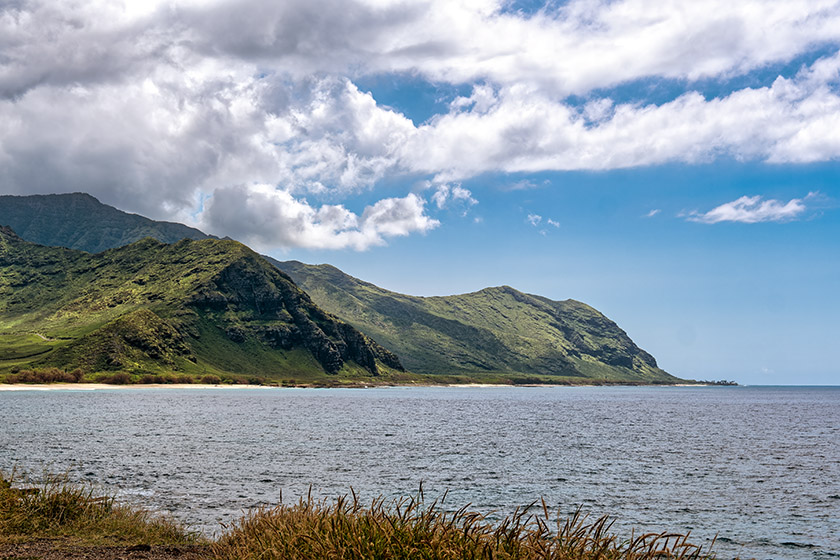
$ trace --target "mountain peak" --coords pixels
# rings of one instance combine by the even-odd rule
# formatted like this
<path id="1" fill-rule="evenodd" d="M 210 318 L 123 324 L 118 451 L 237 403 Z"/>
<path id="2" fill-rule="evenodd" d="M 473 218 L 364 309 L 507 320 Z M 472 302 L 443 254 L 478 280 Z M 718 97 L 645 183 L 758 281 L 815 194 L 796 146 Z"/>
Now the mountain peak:
<path id="1" fill-rule="evenodd" d="M 41 245 L 65 247 L 95 253 L 129 244 L 145 237 L 152 237 L 164 243 L 173 243 L 183 238 L 202 239 L 210 237 L 197 229 L 176 223 L 155 221 L 139 215 L 127 213 L 102 203 L 90 194 L 78 192 L 74 193 L 22 196 L 0 195 L 0 223 L 7 223 L 24 239 Z"/>

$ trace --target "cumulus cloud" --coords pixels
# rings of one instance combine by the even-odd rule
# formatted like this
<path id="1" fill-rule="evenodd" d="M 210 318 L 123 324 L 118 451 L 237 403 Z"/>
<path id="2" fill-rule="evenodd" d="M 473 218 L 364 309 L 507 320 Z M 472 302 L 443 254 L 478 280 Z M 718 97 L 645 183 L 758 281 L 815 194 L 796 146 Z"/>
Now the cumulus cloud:
<path id="1" fill-rule="evenodd" d="M 485 80 L 499 84 L 536 83 L 564 95 L 577 94 L 643 77 L 661 77 L 692 80 L 748 71 L 837 40 L 840 10 L 831 0 L 791 0 L 783 2 L 708 0 L 692 2 L 641 0 L 606 2 L 574 0 L 558 8 L 548 7 L 530 16 L 505 11 L 505 0 L 439 0 L 345 1 L 338 6 L 334 0 L 292 0 L 275 4 L 256 0 L 244 0 L 180 8 L 171 34 L 187 28 L 194 47 L 205 53 L 283 65 L 298 76 L 318 72 L 356 73 L 415 72 L 437 82 L 468 83 Z"/>
<path id="2" fill-rule="evenodd" d="M 296 198 L 288 191 L 267 185 L 252 185 L 218 188 L 207 206 L 202 225 L 209 231 L 225 232 L 260 250 L 284 249 L 292 247 L 365 250 L 373 246 L 385 244 L 386 238 L 426 232 L 438 226 L 439 222 L 425 215 L 425 201 L 414 193 L 402 198 L 385 198 L 365 208 L 360 216 L 339 205 L 323 205 L 315 208 L 305 200 Z"/>
<path id="3" fill-rule="evenodd" d="M 840 95 L 827 79 L 837 78 L 840 58 L 836 55 L 823 59 L 791 78 L 777 78 L 770 86 L 738 90 L 724 97 L 708 99 L 696 92 L 688 92 L 665 104 L 622 104 L 612 107 L 612 115 L 594 123 L 577 109 L 540 91 L 521 86 L 499 89 L 499 101 L 487 112 L 459 111 L 446 114 L 418 128 L 417 133 L 408 137 L 402 161 L 412 170 L 433 173 L 442 181 L 458 180 L 488 171 L 531 172 L 546 170 L 604 170 L 675 162 L 706 163 L 724 154 L 742 160 L 761 160 L 779 163 L 820 161 L 840 157 Z M 814 77 L 818 65 L 822 76 Z"/>
<path id="4" fill-rule="evenodd" d="M 539 226 L 542 220 L 542 216 L 541 216 L 537 214 L 529 213 L 527 216 L 526 221 L 531 225 L 535 227 Z"/>
<path id="5" fill-rule="evenodd" d="M 760 196 L 743 196 L 734 201 L 723 204 L 705 213 L 691 212 L 686 216 L 687 220 L 709 224 L 724 222 L 757 223 L 762 222 L 785 222 L 797 219 L 806 211 L 805 201 L 816 196 L 818 193 L 811 193 L 803 199 L 793 199 L 787 202 L 783 202 L 775 199 L 764 199 Z"/>
<path id="6" fill-rule="evenodd" d="M 652 0 L 572 1 L 527 15 L 506 11 L 504 0 L 347 0 L 317 0 L 121 1 L 22 0 L 0 5 L 0 182 L 7 193 L 88 191 L 111 204 L 160 219 L 194 220 L 217 233 L 279 246 L 367 248 L 392 236 L 427 231 L 435 225 L 420 197 L 384 198 L 357 216 L 341 205 L 350 195 L 404 179 L 407 185 L 426 178 L 435 185 L 431 209 L 474 206 L 477 198 L 458 182 L 484 173 L 614 169 L 671 162 L 706 162 L 721 156 L 778 163 L 824 161 L 840 158 L 840 55 L 825 56 L 793 76 L 709 99 L 691 90 L 666 103 L 620 103 L 598 92 L 633 80 L 667 78 L 688 86 L 698 79 L 726 79 L 838 44 L 840 6 L 830 0 L 661 2 Z M 406 75 L 473 88 L 420 126 L 353 84 L 359 76 Z M 260 235 L 254 225 L 272 223 L 277 231 Z M 242 213 L 226 213 L 219 201 L 227 201 Z M 527 177 L 510 188 L 534 187 Z M 570 103 L 569 95 L 583 96 L 583 105 Z M 210 198 L 204 216 L 198 201 Z"/>

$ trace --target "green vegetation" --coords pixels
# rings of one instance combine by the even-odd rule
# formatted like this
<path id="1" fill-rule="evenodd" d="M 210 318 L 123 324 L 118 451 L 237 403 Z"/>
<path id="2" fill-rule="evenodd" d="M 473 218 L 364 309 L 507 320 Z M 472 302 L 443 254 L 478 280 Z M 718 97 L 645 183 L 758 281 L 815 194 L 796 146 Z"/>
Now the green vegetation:
<path id="1" fill-rule="evenodd" d="M 148 263 L 139 253 L 160 251 L 160 246 L 144 236 L 170 243 L 184 238 L 205 239 L 203 232 L 178 224 L 157 222 L 101 204 L 89 195 L 77 193 L 68 195 L 0 196 L 0 222 L 10 223 L 26 240 L 95 252 L 132 243 L 133 250 L 102 253 L 100 260 L 114 265 L 101 279 L 109 290 L 78 298 L 60 311 L 66 323 L 38 312 L 44 295 L 32 286 L 32 271 L 3 271 L 16 274 L 6 282 L 7 294 L 21 282 L 28 286 L 27 302 L 17 301 L 20 321 L 3 323 L 3 294 L 0 290 L 0 374 L 12 368 L 84 365 L 84 372 L 121 370 L 129 375 L 127 382 L 138 382 L 152 375 L 185 374 L 194 379 L 212 374 L 227 382 L 273 383 L 281 372 L 289 372 L 285 384 L 351 384 L 378 371 L 377 383 L 511 383 L 515 384 L 646 383 L 671 383 L 683 381 L 659 369 L 653 357 L 636 346 L 622 329 L 593 308 L 574 300 L 556 301 L 523 293 L 505 286 L 462 295 L 424 298 L 394 293 L 349 276 L 328 265 L 312 266 L 293 261 L 281 263 L 268 258 L 309 294 L 316 305 L 342 319 L 383 345 L 374 345 L 354 334 L 323 331 L 341 357 L 339 364 L 333 351 L 319 352 L 326 346 L 303 331 L 310 345 L 290 344 L 289 331 L 275 326 L 295 321 L 289 316 L 270 317 L 268 324 L 257 301 L 253 315 L 245 319 L 239 311 L 220 313 L 227 295 L 201 282 L 216 264 L 220 247 L 191 256 L 179 253 L 180 266 L 154 266 L 143 272 Z M 39 262 L 72 284 L 58 288 L 82 295 L 87 275 L 64 275 L 61 260 L 54 252 L 55 262 Z M 148 299 L 146 307 L 156 315 L 122 316 L 144 291 L 161 299 Z M 171 294 L 188 297 L 192 290 L 193 305 L 173 311 Z M 374 355 L 350 355 L 347 348 L 371 347 Z M 46 319 L 59 340 L 38 330 Z M 100 332 L 93 332 L 111 320 L 118 321 Z M 48 293 L 56 287 L 44 282 L 41 290 Z M 196 247 L 177 243 L 187 254 Z M 108 376 L 117 381 L 126 381 L 125 375 Z M 403 373 L 400 361 L 413 373 Z M 265 351 L 267 345 L 284 351 Z"/>
<path id="2" fill-rule="evenodd" d="M 26 480 L 18 481 L 14 474 L 7 477 L 0 473 L 0 544 L 38 539 L 70 539 L 74 544 L 91 545 L 121 545 L 142 543 L 150 545 L 182 545 L 200 542 L 200 537 L 173 520 L 151 515 L 145 511 L 117 503 L 112 496 L 97 496 L 92 488 L 70 484 L 65 477 L 49 476 L 44 483 L 34 484 Z"/>
<path id="3" fill-rule="evenodd" d="M 135 214 L 130 214 L 99 202 L 96 198 L 84 193 L 20 196 L 0 195 L 0 224 L 9 226 L 23 238 L 34 243 L 49 246 L 61 246 L 93 253 L 126 245 L 144 238 L 151 237 L 165 243 L 173 243 L 185 238 L 194 239 L 205 239 L 207 235 L 196 229 L 177 223 L 155 221 Z"/>
<path id="4" fill-rule="evenodd" d="M 481 514 L 462 508 L 452 513 L 444 511 L 435 502 L 426 508 L 421 500 L 399 500 L 386 504 L 381 498 L 364 508 L 353 495 L 353 499 L 341 498 L 333 503 L 305 500 L 292 507 L 283 506 L 251 512 L 211 547 L 217 560 L 304 560 L 325 558 L 362 560 L 423 558 L 428 559 L 607 560 L 700 559 L 712 557 L 699 547 L 688 543 L 688 535 L 668 534 L 644 534 L 623 541 L 610 533 L 611 522 L 605 517 L 590 522 L 579 512 L 569 520 L 552 519 L 543 501 L 541 514 L 529 515 L 526 508 L 495 524 L 489 523 Z"/>
<path id="5" fill-rule="evenodd" d="M 436 502 L 426 506 L 422 497 L 388 502 L 378 498 L 365 508 L 354 495 L 329 502 L 306 499 L 293 506 L 256 509 L 227 529 L 216 541 L 209 543 L 172 520 L 154 516 L 135 507 L 117 504 L 112 497 L 98 497 L 90 488 L 71 485 L 63 477 L 52 477 L 44 484 L 22 486 L 16 479 L 0 476 L 0 554 L 4 545 L 48 540 L 60 547 L 68 544 L 85 547 L 98 558 L 119 558 L 126 549 L 116 550 L 107 547 L 188 546 L 195 557 L 219 560 L 313 560 L 326 558 L 356 560 L 423 558 L 427 559 L 610 560 L 698 559 L 711 558 L 709 553 L 688 542 L 688 536 L 675 534 L 645 534 L 622 540 L 610 533 L 611 523 L 605 516 L 591 522 L 578 512 L 568 520 L 551 516 L 544 502 L 538 514 L 530 514 L 530 506 L 497 523 L 490 523 L 482 515 L 464 508 L 448 513 Z"/>
<path id="6" fill-rule="evenodd" d="M 599 382 L 672 383 L 680 381 L 657 367 L 655 359 L 637 346 L 616 324 L 591 307 L 574 300 L 558 301 L 523 293 L 506 286 L 486 289 L 474 293 L 442 297 L 416 297 L 392 292 L 352 277 L 329 265 L 307 265 L 295 261 L 279 262 L 269 258 L 271 262 L 288 274 L 322 308 L 341 317 L 397 354 L 407 369 L 420 373 L 461 375 L 487 382 L 540 383 L 580 383 Z"/>
<path id="7" fill-rule="evenodd" d="M 24 241 L 8 228 L 0 228 L 0 381 L 67 380 L 67 374 L 77 380 L 119 383 L 145 383 L 218 379 L 224 382 L 274 383 L 293 378 L 299 383 L 351 383 L 360 378 L 387 377 L 403 372 L 399 359 L 360 332 L 317 307 L 288 277 L 243 245 L 226 239 L 184 240 L 170 246 L 149 238 L 95 255 L 63 248 L 45 247 Z"/>

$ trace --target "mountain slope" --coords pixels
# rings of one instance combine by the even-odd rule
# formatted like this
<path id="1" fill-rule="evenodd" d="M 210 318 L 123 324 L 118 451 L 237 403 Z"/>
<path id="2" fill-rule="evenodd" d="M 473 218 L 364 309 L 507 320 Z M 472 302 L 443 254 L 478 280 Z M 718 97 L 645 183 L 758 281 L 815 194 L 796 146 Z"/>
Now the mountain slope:
<path id="1" fill-rule="evenodd" d="M 8 225 L 22 238 L 34 243 L 49 246 L 60 246 L 94 253 L 121 246 L 149 237 L 165 243 L 173 243 L 185 238 L 202 239 L 209 237 L 199 230 L 177 223 L 156 221 L 134 214 L 130 214 L 101 203 L 90 195 L 82 193 L 21 196 L 0 195 L 0 224 Z"/>
<path id="2" fill-rule="evenodd" d="M 454 374 L 499 373 L 598 379 L 611 381 L 674 382 L 679 380 L 658 368 L 654 357 L 637 347 L 622 329 L 592 307 L 573 300 L 557 301 L 523 293 L 506 286 L 485 289 L 475 293 L 441 297 L 415 297 L 388 291 L 348 275 L 330 265 L 309 265 L 294 261 L 281 262 L 268 259 L 291 277 L 323 308 L 340 316 L 396 353 L 409 370 L 424 373 Z"/>
<path id="3" fill-rule="evenodd" d="M 653 357 L 637 347 L 617 325 L 589 306 L 572 300 L 558 302 L 505 287 L 485 289 L 475 293 L 435 298 L 422 298 L 393 293 L 352 277 L 328 265 L 312 266 L 292 261 L 284 263 L 267 259 L 290 275 L 324 309 L 341 317 L 397 354 L 411 371 L 433 374 L 470 374 L 535 375 L 572 380 L 593 379 L 647 382 L 672 382 L 678 380 L 658 368 Z M 23 238 L 46 244 L 78 248 L 93 252 L 121 246 L 148 235 L 169 243 L 185 238 L 207 238 L 202 232 L 182 225 L 154 221 L 101 204 L 91 196 L 79 193 L 70 195 L 0 196 L 0 224 L 9 221 L 21 228 Z M 214 361 L 230 371 L 243 368 L 256 371 L 254 363 L 266 357 L 257 351 L 250 360 L 240 359 L 241 349 L 252 342 L 233 343 L 241 326 L 229 325 L 224 339 L 215 346 L 204 343 L 204 351 L 215 355 Z M 21 356 L 50 345 L 30 333 L 5 349 L 10 355 Z M 138 323 L 142 315 L 109 327 L 118 331 Z M 285 334 L 258 334 L 258 340 L 284 340 Z M 84 347 L 104 347 L 101 337 L 78 344 Z M 175 350 L 160 349 L 160 356 L 178 356 Z M 167 331 L 148 326 L 159 338 Z M 275 367 L 269 358 L 266 367 Z"/>
<path id="4" fill-rule="evenodd" d="M 171 246 L 149 238 L 95 255 L 64 248 L 46 247 L 24 241 L 7 228 L 0 228 L 0 370 L 24 366 L 55 366 L 63 368 L 81 368 L 84 372 L 115 371 L 137 374 L 176 371 L 269 376 L 376 375 L 382 370 L 403 370 L 398 359 L 357 330 L 317 307 L 288 277 L 244 245 L 229 240 L 183 240 Z"/>

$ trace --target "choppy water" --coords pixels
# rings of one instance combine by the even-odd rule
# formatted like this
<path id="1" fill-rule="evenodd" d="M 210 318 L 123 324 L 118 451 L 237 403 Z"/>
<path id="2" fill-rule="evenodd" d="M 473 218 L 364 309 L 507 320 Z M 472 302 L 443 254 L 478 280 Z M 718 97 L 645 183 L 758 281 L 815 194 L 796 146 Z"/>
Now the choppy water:
<path id="1" fill-rule="evenodd" d="M 348 492 L 351 486 L 364 497 L 413 495 L 422 480 L 428 498 L 449 490 L 447 503 L 456 508 L 470 502 L 479 512 L 505 514 L 540 497 L 567 514 L 579 505 L 595 516 L 607 514 L 618 518 L 614 529 L 623 535 L 635 531 L 691 531 L 694 543 L 707 543 L 716 535 L 718 556 L 799 559 L 840 558 L 840 388 L 711 387 L 451 388 L 305 389 L 142 389 L 0 392 L 0 469 L 22 468 L 30 472 L 68 472 L 74 480 L 90 480 L 146 506 L 173 513 L 188 522 L 211 532 L 256 504 L 295 501 L 312 487 L 314 495 L 331 497 Z"/>

